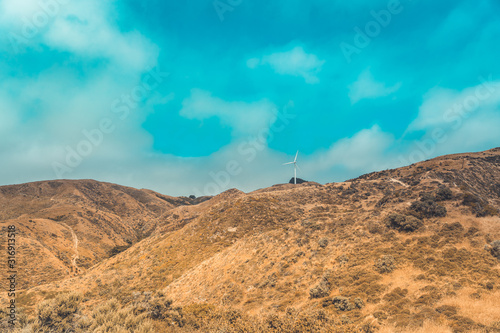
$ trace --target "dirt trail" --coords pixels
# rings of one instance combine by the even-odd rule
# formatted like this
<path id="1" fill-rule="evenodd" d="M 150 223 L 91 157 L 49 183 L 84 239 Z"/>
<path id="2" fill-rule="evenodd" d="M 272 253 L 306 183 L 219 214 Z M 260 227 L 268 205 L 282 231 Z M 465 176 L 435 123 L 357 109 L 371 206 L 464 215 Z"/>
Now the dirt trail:
<path id="1" fill-rule="evenodd" d="M 73 228 L 66 224 L 67 223 L 61 223 L 64 225 L 70 230 L 72 235 L 74 246 L 73 245 L 74 250 L 74 254 L 72 260 L 72 265 L 75 273 L 77 274 L 79 271 L 79 269 L 77 265 L 76 260 L 79 259 L 78 246 L 79 241 L 76 234 L 73 229 Z"/>
<path id="2" fill-rule="evenodd" d="M 402 185 L 405 187 L 409 187 L 410 186 L 406 184 L 399 180 L 392 178 L 390 178 L 390 181 L 401 184 Z"/>

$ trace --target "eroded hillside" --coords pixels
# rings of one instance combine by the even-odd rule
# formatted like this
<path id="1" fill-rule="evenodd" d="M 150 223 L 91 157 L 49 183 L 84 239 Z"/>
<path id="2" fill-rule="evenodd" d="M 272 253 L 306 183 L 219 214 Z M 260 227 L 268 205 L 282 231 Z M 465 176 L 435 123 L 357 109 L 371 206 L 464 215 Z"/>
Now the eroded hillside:
<path id="1" fill-rule="evenodd" d="M 178 198 L 166 196 L 147 190 L 139 190 L 118 185 L 87 180 L 76 181 L 58 180 L 0 187 L 0 226 L 4 233 L 8 225 L 16 225 L 18 233 L 18 250 L 20 254 L 19 263 L 21 279 L 18 288 L 25 289 L 81 273 L 101 260 L 108 258 L 151 234 L 156 227 L 159 218 L 174 207 L 193 204 L 194 200 L 187 198 Z M 4 273 L 5 266 L 1 266 L 0 273 Z"/>

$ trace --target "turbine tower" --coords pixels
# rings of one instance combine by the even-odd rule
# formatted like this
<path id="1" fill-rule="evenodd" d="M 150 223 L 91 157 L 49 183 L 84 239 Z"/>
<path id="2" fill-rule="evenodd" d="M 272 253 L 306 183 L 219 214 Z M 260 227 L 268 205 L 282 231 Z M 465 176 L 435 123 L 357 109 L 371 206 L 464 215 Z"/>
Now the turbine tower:
<path id="1" fill-rule="evenodd" d="M 297 169 L 298 167 L 300 171 L 300 169 L 297 164 L 297 159 L 299 151 L 298 150 L 295 156 L 295 158 L 293 162 L 284 163 L 283 165 L 287 165 L 292 164 L 294 165 L 294 184 L 296 185 L 297 176 L 296 178 L 297 171 Z"/>

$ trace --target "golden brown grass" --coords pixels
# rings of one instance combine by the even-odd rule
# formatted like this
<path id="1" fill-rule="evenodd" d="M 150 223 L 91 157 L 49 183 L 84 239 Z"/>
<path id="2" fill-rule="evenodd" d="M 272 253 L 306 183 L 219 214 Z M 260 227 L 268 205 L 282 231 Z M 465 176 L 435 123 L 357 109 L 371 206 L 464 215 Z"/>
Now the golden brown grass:
<path id="1" fill-rule="evenodd" d="M 449 326 L 430 321 L 425 321 L 421 327 L 409 327 L 399 328 L 392 325 L 386 325 L 380 328 L 379 333 L 453 333 L 453 330 Z"/>
<path id="2" fill-rule="evenodd" d="M 56 308 L 63 292 L 77 289 L 84 295 L 78 309 L 70 318 L 76 331 L 91 331 L 226 332 L 370 332 L 381 326 L 381 332 L 449 332 L 453 330 L 471 331 L 481 325 L 491 327 L 500 321 L 495 299 L 500 298 L 500 264 L 484 248 L 485 244 L 500 237 L 499 217 L 478 218 L 460 203 L 461 188 L 453 185 L 452 177 L 469 182 L 477 178 L 467 176 L 468 170 L 452 173 L 452 169 L 462 164 L 450 157 L 396 170 L 389 170 L 339 184 L 294 186 L 280 185 L 247 194 L 236 191 L 229 191 L 199 205 L 173 208 L 159 217 L 151 213 L 141 221 L 156 227 L 157 232 L 111 258 L 102 261 L 80 276 L 32 288 L 23 293 L 19 299 L 25 307 L 31 307 L 32 327 L 37 325 L 35 303 L 53 296 L 52 306 Z M 411 203 L 419 199 L 419 195 L 433 193 L 442 185 L 451 187 L 455 199 L 437 203 L 447 208 L 447 217 L 424 218 L 422 227 L 412 231 L 393 229 L 383 221 L 391 213 L 407 215 Z M 56 234 L 66 248 L 71 249 L 70 234 L 45 216 L 40 222 L 40 232 Z M 175 302 L 164 309 L 154 297 L 146 300 L 143 292 L 154 292 L 162 290 Z M 120 220 L 99 212 L 114 227 L 120 224 L 138 223 L 127 218 Z M 377 269 L 380 258 L 393 258 L 389 269 Z M 83 231 L 84 222 L 74 228 L 81 238 L 93 236 Z M 360 307 L 339 307 L 335 300 L 353 304 L 365 304 Z M 165 311 L 160 317 L 152 309 L 157 305 Z M 81 248 L 80 256 L 88 256 L 89 248 Z M 322 293 L 309 293 L 320 285 Z M 486 177 L 482 168 L 476 177 Z M 47 252 L 52 244 L 41 244 Z M 500 183 L 497 175 L 493 182 Z"/>
<path id="3" fill-rule="evenodd" d="M 445 297 L 436 304 L 436 306 L 449 305 L 459 308 L 458 314 L 464 317 L 471 318 L 476 322 L 488 326 L 493 326 L 495 323 L 500 322 L 500 290 L 496 290 L 489 292 L 483 292 L 473 288 L 465 288 L 459 291 L 458 291 L 456 296 Z M 480 298 L 476 298 L 477 293 Z"/>

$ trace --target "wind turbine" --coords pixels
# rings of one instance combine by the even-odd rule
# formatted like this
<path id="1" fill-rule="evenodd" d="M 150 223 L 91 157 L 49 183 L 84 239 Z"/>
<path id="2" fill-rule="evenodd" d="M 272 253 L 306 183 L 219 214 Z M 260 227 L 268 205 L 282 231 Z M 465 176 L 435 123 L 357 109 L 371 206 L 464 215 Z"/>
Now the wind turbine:
<path id="1" fill-rule="evenodd" d="M 300 169 L 297 164 L 297 159 L 299 151 L 298 150 L 295 156 L 295 158 L 293 162 L 284 163 L 283 165 L 287 165 L 292 164 L 294 165 L 294 184 L 296 184 L 297 176 L 296 178 L 297 171 L 297 169 L 298 167 L 300 171 Z"/>

